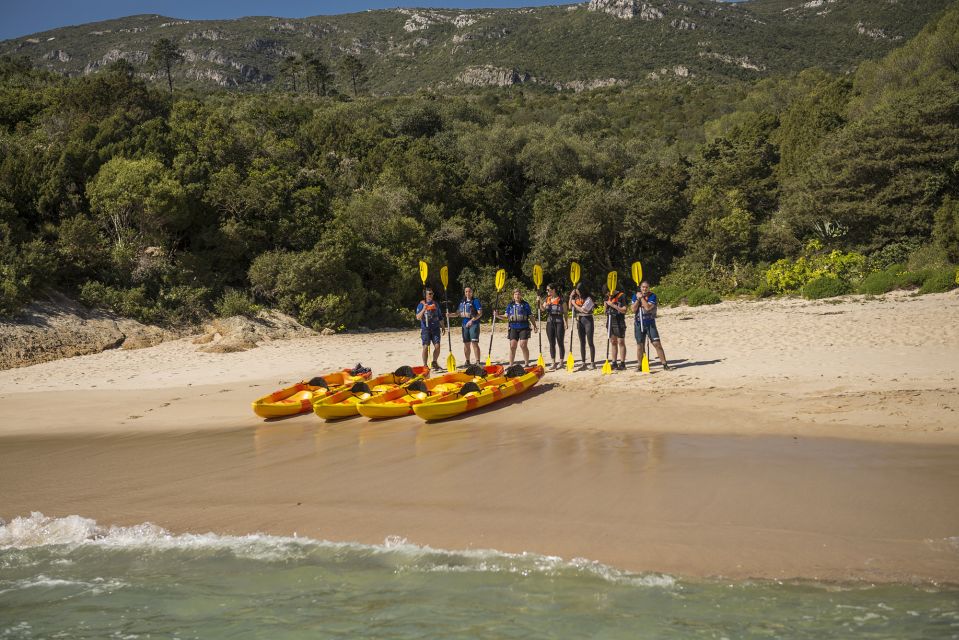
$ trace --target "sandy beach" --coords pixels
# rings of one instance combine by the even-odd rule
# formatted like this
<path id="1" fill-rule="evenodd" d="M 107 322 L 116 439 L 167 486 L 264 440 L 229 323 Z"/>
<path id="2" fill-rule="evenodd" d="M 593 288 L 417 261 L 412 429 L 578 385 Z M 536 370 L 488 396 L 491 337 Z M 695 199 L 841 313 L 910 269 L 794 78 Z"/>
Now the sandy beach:
<path id="1" fill-rule="evenodd" d="M 300 379 L 360 362 L 380 372 L 419 360 L 417 331 L 337 335 L 275 341 L 243 353 L 200 353 L 188 338 L 134 351 L 116 350 L 0 372 L 0 517 L 8 519 L 38 511 L 50 516 L 82 515 L 106 524 L 154 523 L 176 532 L 267 533 L 378 543 L 390 535 L 445 549 L 490 548 L 588 558 L 630 570 L 708 576 L 959 583 L 959 368 L 959 293 L 912 296 L 902 292 L 874 299 L 733 301 L 710 307 L 662 309 L 659 326 L 673 371 L 663 373 L 654 361 L 651 375 L 550 372 L 534 390 L 516 402 L 443 423 L 426 424 L 414 417 L 374 423 L 361 418 L 326 425 L 311 414 L 266 423 L 252 414 L 249 401 Z M 507 341 L 498 327 L 493 352 L 498 361 L 507 355 Z M 597 360 L 602 363 L 606 343 L 597 328 Z M 462 347 L 454 338 L 454 353 L 462 363 Z"/>

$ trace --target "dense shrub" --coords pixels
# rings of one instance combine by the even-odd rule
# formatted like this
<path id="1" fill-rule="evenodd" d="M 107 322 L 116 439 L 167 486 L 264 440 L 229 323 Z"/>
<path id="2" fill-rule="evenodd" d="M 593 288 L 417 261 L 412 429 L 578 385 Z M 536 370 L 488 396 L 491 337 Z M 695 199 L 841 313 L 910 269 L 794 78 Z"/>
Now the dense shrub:
<path id="1" fill-rule="evenodd" d="M 900 280 L 896 273 L 888 270 L 874 272 L 866 276 L 860 283 L 858 287 L 858 292 L 863 294 L 880 295 L 896 289 L 899 285 Z"/>
<path id="2" fill-rule="evenodd" d="M 256 315 L 259 310 L 259 306 L 255 304 L 251 296 L 241 291 L 233 289 L 228 289 L 214 305 L 217 314 L 223 317 L 241 316 L 252 317 Z"/>
<path id="3" fill-rule="evenodd" d="M 717 293 L 711 290 L 703 288 L 697 288 L 688 292 L 686 296 L 687 302 L 689 306 L 696 306 L 716 304 L 721 302 L 721 296 Z"/>
<path id="4" fill-rule="evenodd" d="M 658 304 L 663 306 L 680 304 L 686 295 L 686 290 L 681 287 L 666 285 L 659 285 L 654 290 L 658 300 Z"/>
<path id="5" fill-rule="evenodd" d="M 867 263 L 865 256 L 856 252 L 845 252 L 834 250 L 827 254 L 819 252 L 822 245 L 814 241 L 807 244 L 805 255 L 793 260 L 784 258 L 771 265 L 765 274 L 767 283 L 781 293 L 791 292 L 804 289 L 806 285 L 825 276 L 831 276 L 846 283 L 864 277 Z"/>
<path id="6" fill-rule="evenodd" d="M 838 296 L 849 293 L 851 287 L 847 282 L 833 275 L 823 275 L 809 282 L 803 287 L 802 292 L 803 296 L 809 299 L 820 299 Z"/>
<path id="7" fill-rule="evenodd" d="M 945 292 L 957 287 L 957 272 L 956 267 L 945 267 L 928 271 L 919 291 L 921 294 L 941 292 Z"/>

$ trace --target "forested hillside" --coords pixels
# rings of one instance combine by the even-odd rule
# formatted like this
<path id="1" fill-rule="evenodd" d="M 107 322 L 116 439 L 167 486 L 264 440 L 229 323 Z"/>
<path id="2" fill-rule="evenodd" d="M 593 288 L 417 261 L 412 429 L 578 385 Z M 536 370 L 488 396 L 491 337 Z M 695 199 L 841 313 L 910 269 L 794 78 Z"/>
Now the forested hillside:
<path id="1" fill-rule="evenodd" d="M 449 266 L 455 285 L 474 283 L 487 298 L 497 266 L 520 278 L 541 262 L 548 278 L 564 282 L 570 260 L 579 260 L 588 284 L 598 289 L 610 268 L 627 275 L 629 263 L 640 258 L 667 298 L 694 291 L 764 295 L 818 285 L 848 290 L 872 282 L 877 290 L 906 279 L 929 290 L 951 286 L 959 253 L 959 4 L 897 50 L 848 74 L 818 69 L 751 82 L 673 82 L 558 93 L 516 87 L 348 100 L 299 94 L 184 94 L 147 83 L 123 60 L 87 77 L 65 78 L 4 57 L 0 70 L 0 303 L 7 314 L 48 287 L 77 293 L 83 301 L 148 321 L 174 325 L 195 321 L 209 313 L 242 310 L 254 302 L 282 308 L 314 327 L 383 326 L 408 321 L 419 294 L 418 259 Z"/>
<path id="2" fill-rule="evenodd" d="M 911 37 L 950 4 L 950 0 L 753 0 L 736 4 L 709 0 L 592 0 L 578 4 L 520 9 L 453 10 L 399 9 L 297 19 L 258 17 L 213 21 L 193 21 L 155 15 L 142 15 L 48 31 L 0 43 L 0 54 L 27 56 L 35 67 L 72 75 L 91 74 L 122 58 L 134 65 L 140 77 L 166 81 L 165 54 L 154 49 L 157 40 L 169 41 L 183 56 L 170 68 L 173 84 L 205 91 L 225 87 L 254 92 L 277 90 L 310 93 L 382 94 L 520 83 L 550 88 L 574 89 L 637 81 L 661 81 L 666 78 L 751 80 L 818 67 L 835 72 L 850 71 L 862 60 L 879 58 Z"/>

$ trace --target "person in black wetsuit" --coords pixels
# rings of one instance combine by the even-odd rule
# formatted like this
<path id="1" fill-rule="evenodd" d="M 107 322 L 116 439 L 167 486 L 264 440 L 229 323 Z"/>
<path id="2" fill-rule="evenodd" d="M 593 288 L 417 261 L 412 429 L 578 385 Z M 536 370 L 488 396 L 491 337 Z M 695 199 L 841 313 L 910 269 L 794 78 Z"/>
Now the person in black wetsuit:
<path id="1" fill-rule="evenodd" d="M 593 340 L 594 329 L 593 310 L 596 305 L 585 287 L 579 286 L 570 293 L 569 305 L 572 310 L 580 342 L 581 364 L 578 371 L 584 371 L 590 367 L 596 370 L 594 338 Z M 586 345 L 587 341 L 589 346 L 590 360 L 586 361 Z"/>
<path id="2" fill-rule="evenodd" d="M 552 361 L 551 370 L 556 370 L 565 357 L 565 315 L 567 308 L 559 293 L 558 286 L 554 284 L 548 284 L 546 298 L 538 301 L 541 309 L 547 315 L 546 329 L 549 345 L 550 354 Z M 557 361 L 556 354 L 557 346 L 559 353 L 559 361 Z"/>

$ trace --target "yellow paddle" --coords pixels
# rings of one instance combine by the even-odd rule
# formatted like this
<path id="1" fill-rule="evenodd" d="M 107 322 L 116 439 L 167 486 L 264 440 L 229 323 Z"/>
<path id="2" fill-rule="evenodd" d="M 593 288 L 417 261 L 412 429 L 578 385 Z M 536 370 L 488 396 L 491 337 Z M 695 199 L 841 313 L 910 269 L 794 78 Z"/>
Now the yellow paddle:
<path id="1" fill-rule="evenodd" d="M 428 266 L 426 262 L 421 260 L 419 263 L 419 269 L 421 280 L 425 289 L 426 283 L 428 276 Z M 429 325 L 429 321 L 428 310 L 424 315 L 425 322 L 428 327 Z M 427 343 L 427 355 L 428 357 L 427 362 L 429 362 L 429 350 L 432 343 Z"/>
<path id="2" fill-rule="evenodd" d="M 539 341 L 539 355 L 537 361 L 537 365 L 541 367 L 545 367 L 545 364 L 542 351 L 542 327 L 540 326 L 541 316 L 540 317 L 541 308 L 540 304 L 537 304 L 537 326 L 541 329 L 538 331 Z M 543 281 L 543 272 L 540 265 L 536 264 L 533 268 L 533 279 L 538 295 Z"/>
<path id="3" fill-rule="evenodd" d="M 640 261 L 637 261 L 632 264 L 632 278 L 638 288 L 642 280 L 643 273 L 642 266 Z M 650 373 L 648 354 L 648 335 L 647 337 L 641 364 L 641 371 L 644 373 Z M 642 319 L 641 310 L 637 310 L 640 320 L 642 330 Z"/>
<path id="4" fill-rule="evenodd" d="M 449 302 L 447 290 L 449 278 L 447 265 L 441 268 L 441 279 L 444 290 L 444 297 L 445 299 L 444 306 L 447 316 L 447 326 L 448 346 L 449 352 L 446 361 L 447 370 L 451 373 L 455 372 L 456 368 L 456 360 L 452 350 L 448 303 Z"/>
<path id="5" fill-rule="evenodd" d="M 607 341 L 606 360 L 602 368 L 602 375 L 609 375 L 613 372 L 609 361 L 610 339 L 610 332 L 611 316 L 607 309 Z M 607 279 L 607 285 L 608 295 L 612 295 L 615 289 L 617 281 L 617 271 L 609 271 Z"/>
<path id="6" fill-rule="evenodd" d="M 496 272 L 495 279 L 495 284 L 497 292 L 492 311 L 492 316 L 490 336 L 490 341 L 486 361 L 486 366 L 491 366 L 491 352 L 495 327 L 496 311 L 498 304 L 499 293 L 505 285 L 506 277 L 506 273 L 504 269 L 500 269 Z"/>
<path id="7" fill-rule="evenodd" d="M 572 351 L 574 327 L 576 323 L 575 310 L 571 308 L 571 331 L 570 344 L 566 362 L 566 368 L 568 372 L 572 372 L 574 369 L 574 359 Z M 573 284 L 573 289 L 577 286 L 580 279 L 580 265 L 572 261 L 570 269 L 570 278 Z"/>

